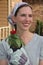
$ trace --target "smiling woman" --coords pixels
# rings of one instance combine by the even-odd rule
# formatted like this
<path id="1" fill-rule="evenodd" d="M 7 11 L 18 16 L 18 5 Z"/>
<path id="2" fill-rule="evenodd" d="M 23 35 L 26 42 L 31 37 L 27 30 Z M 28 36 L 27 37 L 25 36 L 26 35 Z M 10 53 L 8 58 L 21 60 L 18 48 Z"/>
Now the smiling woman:
<path id="1" fill-rule="evenodd" d="M 8 19 L 12 19 L 8 21 L 14 26 L 15 26 L 15 23 L 17 27 L 16 32 L 16 33 L 18 36 L 23 42 L 23 43 L 20 49 L 18 49 L 15 51 L 12 50 L 12 48 L 10 48 L 10 46 L 8 42 L 8 40 L 3 40 L 0 44 L 0 60 L 7 59 L 4 61 L 8 60 L 8 63 L 11 65 L 11 64 L 14 65 L 43 65 L 43 37 L 38 35 L 34 33 L 31 33 L 29 29 L 33 22 L 33 15 L 31 6 L 27 3 L 25 2 L 20 2 L 16 4 L 13 9 L 11 13 L 8 17 Z M 14 37 L 13 40 L 15 40 Z M 14 44 L 16 44 L 15 42 Z M 1 51 L 2 51 L 2 52 L 1 53 Z"/>

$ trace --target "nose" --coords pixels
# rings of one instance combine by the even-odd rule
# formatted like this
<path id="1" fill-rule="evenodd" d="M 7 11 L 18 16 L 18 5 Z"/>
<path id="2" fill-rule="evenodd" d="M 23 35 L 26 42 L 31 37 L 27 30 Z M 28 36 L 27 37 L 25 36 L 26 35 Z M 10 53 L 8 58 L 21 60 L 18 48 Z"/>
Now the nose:
<path id="1" fill-rule="evenodd" d="M 26 21 L 29 21 L 29 16 L 26 16 Z"/>

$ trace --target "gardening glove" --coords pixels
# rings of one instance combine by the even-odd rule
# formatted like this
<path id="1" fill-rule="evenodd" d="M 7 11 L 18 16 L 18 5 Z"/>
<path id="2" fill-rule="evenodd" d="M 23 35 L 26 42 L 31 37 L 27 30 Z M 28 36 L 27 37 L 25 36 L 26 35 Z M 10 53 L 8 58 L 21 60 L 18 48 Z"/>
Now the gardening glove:
<path id="1" fill-rule="evenodd" d="M 12 53 L 11 57 L 10 62 L 11 65 L 31 65 L 28 57 L 26 52 L 25 51 L 23 47 L 19 49 L 13 53 Z"/>

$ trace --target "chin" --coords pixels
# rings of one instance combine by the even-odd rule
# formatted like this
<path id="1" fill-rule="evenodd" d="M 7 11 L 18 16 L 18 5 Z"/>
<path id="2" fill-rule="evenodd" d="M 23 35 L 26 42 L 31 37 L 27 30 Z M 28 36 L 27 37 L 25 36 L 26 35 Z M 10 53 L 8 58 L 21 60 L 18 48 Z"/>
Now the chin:
<path id="1" fill-rule="evenodd" d="M 25 31 L 29 30 L 29 28 L 23 28 L 24 32 Z"/>

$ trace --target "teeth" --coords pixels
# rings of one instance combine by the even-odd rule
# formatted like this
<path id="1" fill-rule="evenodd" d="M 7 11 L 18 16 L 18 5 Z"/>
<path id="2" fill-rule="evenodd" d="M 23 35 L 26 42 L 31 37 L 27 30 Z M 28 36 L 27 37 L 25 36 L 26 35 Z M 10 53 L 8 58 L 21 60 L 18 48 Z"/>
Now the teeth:
<path id="1" fill-rule="evenodd" d="M 28 23 L 24 23 L 24 25 L 28 25 Z"/>
<path id="2" fill-rule="evenodd" d="M 27 25 L 29 24 L 25 24 L 23 25 Z"/>
<path id="3" fill-rule="evenodd" d="M 28 26 L 30 24 L 23 24 L 24 26 Z"/>

